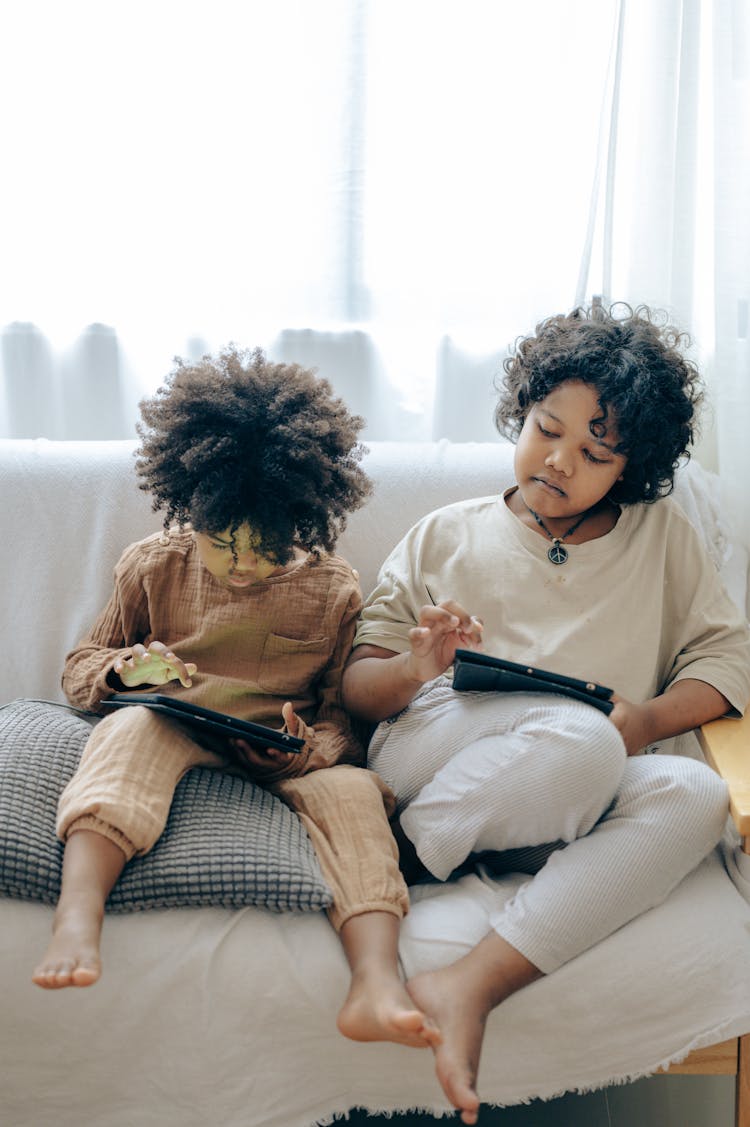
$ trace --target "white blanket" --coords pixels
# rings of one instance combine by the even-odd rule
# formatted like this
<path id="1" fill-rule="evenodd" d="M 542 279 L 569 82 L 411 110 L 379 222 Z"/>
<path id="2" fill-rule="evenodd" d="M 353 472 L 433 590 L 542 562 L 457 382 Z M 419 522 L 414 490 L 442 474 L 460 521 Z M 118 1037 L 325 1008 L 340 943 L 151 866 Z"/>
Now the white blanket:
<path id="1" fill-rule="evenodd" d="M 52 911 L 40 904 L 0 901 L 0 993 L 2 997 L 0 1123 L 15 1127 L 207 1127 L 309 1127 L 355 1106 L 386 1111 L 418 1107 L 439 1115 L 449 1110 L 434 1075 L 432 1052 L 382 1044 L 354 1044 L 336 1033 L 335 1016 L 346 989 L 347 969 L 339 944 L 323 915 L 276 915 L 257 909 L 148 912 L 106 919 L 103 979 L 92 989 L 46 993 L 29 984 L 30 965 L 46 943 Z M 574 961 L 507 1000 L 490 1016 L 479 1076 L 479 1093 L 488 1104 L 511 1104 L 636 1078 L 703 1046 L 750 1030 L 750 911 L 713 855 L 662 905 Z M 492 903 L 511 894 L 519 877 L 493 881 L 469 875 L 456 884 L 423 888 L 403 928 L 402 957 L 406 973 L 443 963 L 483 935 Z"/>

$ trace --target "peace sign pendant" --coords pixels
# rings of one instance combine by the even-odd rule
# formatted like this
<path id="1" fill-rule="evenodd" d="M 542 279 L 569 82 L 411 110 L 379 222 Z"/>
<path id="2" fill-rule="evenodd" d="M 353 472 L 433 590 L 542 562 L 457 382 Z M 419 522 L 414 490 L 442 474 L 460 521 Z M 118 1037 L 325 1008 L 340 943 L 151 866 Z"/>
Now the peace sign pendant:
<path id="1" fill-rule="evenodd" d="M 568 552 L 559 539 L 554 539 L 552 544 L 548 550 L 547 554 L 550 561 L 556 565 L 563 565 L 568 559 Z"/>

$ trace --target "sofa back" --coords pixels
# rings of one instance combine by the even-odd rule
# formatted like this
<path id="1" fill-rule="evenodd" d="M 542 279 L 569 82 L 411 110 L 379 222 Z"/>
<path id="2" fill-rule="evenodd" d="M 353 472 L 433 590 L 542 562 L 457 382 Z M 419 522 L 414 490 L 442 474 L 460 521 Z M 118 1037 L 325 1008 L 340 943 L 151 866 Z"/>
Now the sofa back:
<path id="1" fill-rule="evenodd" d="M 85 634 L 111 593 L 113 568 L 124 547 L 161 527 L 161 516 L 151 510 L 150 497 L 138 488 L 134 470 L 135 441 L 0 440 L 0 580 L 3 590 L 2 660 L 0 664 L 0 704 L 21 696 L 63 701 L 59 681 L 66 652 Z M 441 443 L 370 443 L 363 464 L 376 486 L 366 505 L 352 516 L 337 548 L 359 572 L 364 594 L 375 585 L 378 569 L 394 544 L 422 514 L 462 498 L 499 494 L 513 482 L 513 446 L 507 442 Z M 746 559 L 729 554 L 729 540 L 718 517 L 717 480 L 693 462 L 679 472 L 676 495 L 702 532 L 738 603 L 745 605 Z"/>
<path id="2" fill-rule="evenodd" d="M 0 704 L 22 696 L 63 701 L 60 679 L 65 654 L 87 631 L 111 594 L 113 568 L 124 547 L 161 527 L 161 515 L 152 511 L 149 496 L 138 488 L 134 467 L 135 441 L 58 441 L 38 440 L 0 440 L 0 580 L 3 590 L 3 659 L 0 663 Z M 443 442 L 432 444 L 371 443 L 364 464 L 376 487 L 364 508 L 353 514 L 337 548 L 359 572 L 364 593 L 373 588 L 379 566 L 397 540 L 421 515 L 451 501 L 500 491 L 512 482 L 512 448 L 508 443 L 458 444 Z"/>

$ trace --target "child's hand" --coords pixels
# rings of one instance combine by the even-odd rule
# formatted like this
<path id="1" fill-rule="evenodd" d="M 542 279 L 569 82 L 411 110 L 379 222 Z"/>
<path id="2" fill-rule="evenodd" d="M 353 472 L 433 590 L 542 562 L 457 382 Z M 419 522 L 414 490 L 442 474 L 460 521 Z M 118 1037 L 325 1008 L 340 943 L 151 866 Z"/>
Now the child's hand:
<path id="1" fill-rule="evenodd" d="M 152 641 L 147 649 L 139 643 L 131 647 L 131 656 L 118 659 L 113 666 L 113 670 L 122 683 L 128 688 L 135 688 L 144 685 L 162 685 L 177 678 L 184 687 L 190 687 L 192 677 L 197 671 L 197 666 L 192 663 L 185 663 L 162 643 L 158 641 Z"/>
<path id="2" fill-rule="evenodd" d="M 421 610 L 418 625 L 410 630 L 409 635 L 411 646 L 411 671 L 414 678 L 425 682 L 439 676 L 453 664 L 456 648 L 480 649 L 482 639 L 483 625 L 479 619 L 468 614 L 461 605 L 452 600 L 445 600 L 435 606 L 425 605 Z"/>
<path id="3" fill-rule="evenodd" d="M 635 755 L 652 742 L 650 727 L 650 715 L 646 706 L 635 704 L 614 694 L 612 698 L 615 706 L 608 717 L 618 730 L 623 738 L 628 756 Z"/>
<path id="4" fill-rule="evenodd" d="M 298 757 L 299 753 L 283 751 L 279 749 L 269 747 L 260 750 L 241 738 L 237 738 L 230 741 L 233 748 L 239 754 L 245 765 L 257 770 L 266 771 L 272 768 L 282 768 L 287 766 Z M 282 708 L 282 716 L 288 734 L 306 739 L 313 731 L 295 713 L 291 702 L 286 702 Z"/>

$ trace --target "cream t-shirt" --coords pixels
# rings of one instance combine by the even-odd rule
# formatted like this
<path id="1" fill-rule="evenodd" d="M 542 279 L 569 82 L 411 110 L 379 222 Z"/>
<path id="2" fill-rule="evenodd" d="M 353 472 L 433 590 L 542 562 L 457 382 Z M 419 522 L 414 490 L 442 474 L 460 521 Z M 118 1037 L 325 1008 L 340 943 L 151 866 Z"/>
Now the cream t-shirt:
<path id="1" fill-rule="evenodd" d="M 637 704 L 653 697 L 678 678 L 696 678 L 714 686 L 741 712 L 750 697 L 750 632 L 727 592 L 696 530 L 673 498 L 624 507 L 614 528 L 604 536 L 582 544 L 566 545 L 570 556 L 564 565 L 555 565 L 546 557 L 550 542 L 519 520 L 506 505 L 504 497 L 492 496 L 454 503 L 427 515 L 408 532 L 383 564 L 375 588 L 364 606 L 353 644 L 372 644 L 398 652 L 409 650 L 408 631 L 416 624 L 422 605 L 453 599 L 484 622 L 484 652 L 606 685 Z"/>

